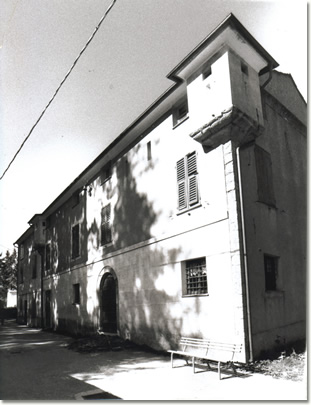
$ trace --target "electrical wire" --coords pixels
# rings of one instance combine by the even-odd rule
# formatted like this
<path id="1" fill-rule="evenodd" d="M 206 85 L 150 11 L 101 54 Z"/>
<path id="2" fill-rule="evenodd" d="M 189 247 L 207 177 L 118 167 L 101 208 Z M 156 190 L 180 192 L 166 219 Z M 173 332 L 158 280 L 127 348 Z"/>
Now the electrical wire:
<path id="1" fill-rule="evenodd" d="M 15 154 L 7 167 L 0 178 L 1 181 L 4 176 L 20 152 L 24 145 L 27 141 L 47 110 L 55 98 L 57 94 L 71 73 L 80 58 L 96 34 L 104 20 L 113 7 L 117 0 L 113 0 L 100 20 L 98 24 L 94 30 L 92 34 L 80 52 L 70 68 L 59 85 L 52 97 L 44 109 L 26 137 Z"/>

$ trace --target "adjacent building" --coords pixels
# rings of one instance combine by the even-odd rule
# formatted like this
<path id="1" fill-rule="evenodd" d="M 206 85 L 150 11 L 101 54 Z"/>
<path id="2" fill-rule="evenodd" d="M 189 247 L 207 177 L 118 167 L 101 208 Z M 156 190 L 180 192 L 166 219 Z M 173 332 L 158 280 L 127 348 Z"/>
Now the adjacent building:
<path id="1" fill-rule="evenodd" d="M 305 338 L 306 330 L 306 105 L 290 75 L 276 71 L 277 63 L 232 14 L 167 75 L 174 84 L 111 144 L 41 213 L 33 216 L 26 231 L 17 241 L 19 251 L 18 320 L 30 325 L 78 334 L 95 333 L 99 330 L 159 349 L 167 349 L 175 346 L 180 336 L 209 337 L 216 339 L 242 342 L 244 348 L 239 360 L 244 362 L 257 358 L 265 351 Z"/>

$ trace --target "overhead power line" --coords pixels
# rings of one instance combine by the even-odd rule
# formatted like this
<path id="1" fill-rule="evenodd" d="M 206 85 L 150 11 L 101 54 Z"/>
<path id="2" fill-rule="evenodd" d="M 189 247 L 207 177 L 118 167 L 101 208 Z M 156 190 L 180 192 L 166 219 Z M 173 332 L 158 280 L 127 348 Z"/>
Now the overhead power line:
<path id="1" fill-rule="evenodd" d="M 96 34 L 104 20 L 113 7 L 117 0 L 113 0 L 100 20 L 98 24 L 94 30 L 92 34 L 78 55 L 70 68 L 59 85 L 55 92 L 46 106 L 33 126 L 15 154 L 7 167 L 0 178 L 1 181 L 4 176 L 20 152 L 24 145 L 27 141 L 47 110 L 55 98 L 57 94 L 71 73 L 80 58 Z"/>

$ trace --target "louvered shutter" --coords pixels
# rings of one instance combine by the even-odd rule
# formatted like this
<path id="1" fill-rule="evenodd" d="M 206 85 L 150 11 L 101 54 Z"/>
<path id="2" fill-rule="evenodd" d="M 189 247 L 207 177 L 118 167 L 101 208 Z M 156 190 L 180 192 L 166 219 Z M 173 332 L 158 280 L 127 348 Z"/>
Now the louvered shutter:
<path id="1" fill-rule="evenodd" d="M 185 166 L 185 162 L 184 157 L 177 162 L 177 167 L 176 165 L 177 171 L 177 176 L 178 196 L 178 209 L 181 210 L 187 207 L 186 192 L 186 177 Z"/>
<path id="2" fill-rule="evenodd" d="M 189 201 L 189 205 L 197 204 L 198 200 L 198 196 L 197 167 L 197 157 L 195 152 L 187 156 L 187 167 L 188 183 Z"/>
<path id="3" fill-rule="evenodd" d="M 104 244 L 110 243 L 112 240 L 112 234 L 110 221 L 111 219 L 111 206 L 109 203 L 107 206 L 103 207 L 102 212 L 102 217 L 101 236 L 101 243 Z"/>

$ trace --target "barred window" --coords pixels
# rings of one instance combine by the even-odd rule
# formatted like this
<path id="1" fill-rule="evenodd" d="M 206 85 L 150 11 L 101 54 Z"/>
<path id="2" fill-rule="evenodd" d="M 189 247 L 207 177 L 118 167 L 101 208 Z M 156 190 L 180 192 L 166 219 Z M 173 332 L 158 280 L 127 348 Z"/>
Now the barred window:
<path id="1" fill-rule="evenodd" d="M 185 295 L 194 295 L 207 294 L 208 292 L 207 276 L 206 265 L 206 258 L 197 258 L 199 259 L 190 260 L 185 262 L 184 286 L 183 290 Z"/>
<path id="2" fill-rule="evenodd" d="M 104 245 L 108 244 L 108 243 L 112 242 L 111 218 L 111 204 L 109 204 L 102 208 L 101 229 L 101 244 Z"/>
<path id="3" fill-rule="evenodd" d="M 277 286 L 278 266 L 278 257 L 267 255 L 265 253 L 264 258 L 265 282 L 265 290 L 268 291 L 273 291 L 277 290 Z"/>

